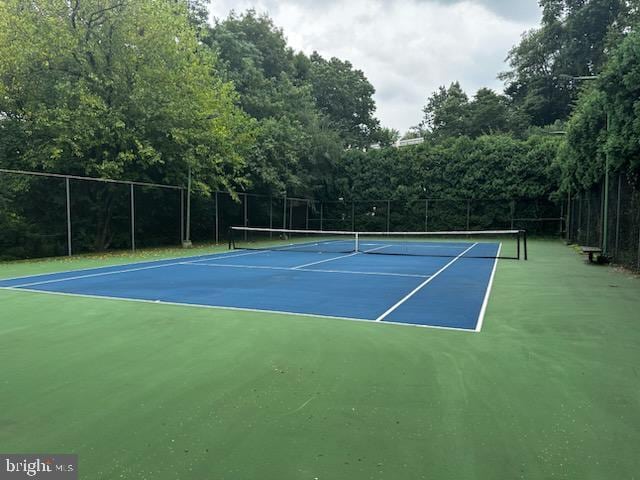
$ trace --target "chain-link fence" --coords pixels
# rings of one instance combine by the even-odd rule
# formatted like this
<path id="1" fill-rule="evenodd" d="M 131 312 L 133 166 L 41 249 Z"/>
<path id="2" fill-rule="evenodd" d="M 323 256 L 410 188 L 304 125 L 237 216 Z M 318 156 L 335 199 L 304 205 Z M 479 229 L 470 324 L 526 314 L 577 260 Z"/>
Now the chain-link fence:
<path id="1" fill-rule="evenodd" d="M 635 270 L 640 270 L 640 178 L 636 175 L 619 172 L 609 176 L 608 192 L 606 192 L 604 180 L 589 189 L 570 196 L 568 204 L 568 241 L 582 246 L 599 247 L 613 262 Z"/>
<path id="2" fill-rule="evenodd" d="M 0 259 L 39 257 L 141 247 L 178 246 L 185 237 L 196 243 L 223 243 L 227 241 L 229 227 L 234 226 L 297 229 L 387 232 L 452 231 L 495 229 L 525 229 L 536 235 L 560 235 L 564 229 L 563 207 L 546 200 L 417 199 L 399 200 L 347 200 L 323 201 L 249 193 L 216 192 L 209 196 L 192 195 L 189 215 L 187 215 L 187 193 L 184 187 L 0 170 Z M 620 228 L 619 245 L 626 245 L 628 235 L 623 224 Z M 582 232 L 591 232 L 591 225 Z"/>
<path id="3" fill-rule="evenodd" d="M 54 256 L 103 251 L 113 249 L 131 249 L 179 244 L 182 237 L 183 225 L 182 216 L 184 201 L 183 188 L 176 186 L 89 178 L 74 176 L 0 170 L 0 260 Z"/>

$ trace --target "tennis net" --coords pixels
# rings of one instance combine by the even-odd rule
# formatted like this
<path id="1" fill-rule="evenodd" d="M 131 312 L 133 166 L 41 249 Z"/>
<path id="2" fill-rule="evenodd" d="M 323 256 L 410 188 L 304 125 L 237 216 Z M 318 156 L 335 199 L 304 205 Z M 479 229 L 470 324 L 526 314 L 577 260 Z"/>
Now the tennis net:
<path id="1" fill-rule="evenodd" d="M 482 258 L 527 259 L 526 231 L 520 230 L 469 231 L 435 232 L 360 232 L 313 230 L 296 230 L 244 227 L 231 227 L 229 234 L 229 249 L 282 251 L 287 252 L 352 253 L 387 255 Z"/>

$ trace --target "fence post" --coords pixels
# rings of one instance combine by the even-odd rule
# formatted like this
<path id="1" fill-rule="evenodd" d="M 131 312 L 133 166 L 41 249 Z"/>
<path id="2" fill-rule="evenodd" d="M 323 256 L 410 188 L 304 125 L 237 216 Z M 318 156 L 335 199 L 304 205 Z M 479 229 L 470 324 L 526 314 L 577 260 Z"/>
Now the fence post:
<path id="1" fill-rule="evenodd" d="M 387 200 L 387 233 L 391 232 L 390 231 L 390 213 L 391 201 L 389 200 Z"/>
<path id="2" fill-rule="evenodd" d="M 71 218 L 70 193 L 70 180 L 68 177 L 65 179 L 66 189 L 66 205 L 67 227 L 67 234 L 68 252 L 68 256 L 72 256 L 72 241 Z"/>
<path id="3" fill-rule="evenodd" d="M 471 200 L 467 200 L 467 205 L 466 224 L 466 230 L 469 231 L 470 229 L 470 214 L 471 204 Z"/>
<path id="4" fill-rule="evenodd" d="M 429 206 L 429 201 L 427 198 L 425 201 L 425 232 L 427 232 L 429 231 L 428 226 Z"/>
<path id="5" fill-rule="evenodd" d="M 269 197 L 269 204 L 270 202 L 269 209 L 269 227 L 271 231 L 273 228 L 273 197 L 271 194 Z M 270 231 L 270 238 L 273 238 L 273 233 L 274 232 Z"/>
<path id="6" fill-rule="evenodd" d="M 590 246 L 591 232 L 590 228 L 591 226 L 591 196 L 592 195 L 588 194 L 587 203 L 587 232 L 586 245 Z"/>
<path id="7" fill-rule="evenodd" d="M 618 178 L 618 184 L 616 212 L 616 228 L 615 237 L 614 254 L 614 258 L 618 256 L 619 242 L 620 221 L 621 199 L 622 175 L 619 171 Z"/>
<path id="8" fill-rule="evenodd" d="M 180 239 L 181 245 L 184 241 L 184 227 L 185 229 L 184 220 L 184 190 L 183 187 L 180 191 Z"/>
<path id="9" fill-rule="evenodd" d="M 569 188 L 567 195 L 567 204 L 565 222 L 565 231 L 566 229 L 565 238 L 565 243 L 569 245 L 571 238 L 571 189 Z"/>
<path id="10" fill-rule="evenodd" d="M 510 227 L 512 231 L 514 229 L 515 221 L 515 204 L 516 206 L 515 200 L 511 200 L 510 203 L 510 221 L 511 219 Z"/>
<path id="11" fill-rule="evenodd" d="M 215 243 L 218 244 L 219 242 L 219 200 L 218 191 L 216 191 L 215 194 Z"/>
<path id="12" fill-rule="evenodd" d="M 356 202 L 352 201 L 352 231 L 355 231 L 355 203 Z"/>
<path id="13" fill-rule="evenodd" d="M 293 202 L 290 198 L 289 203 L 289 229 L 293 229 Z"/>
<path id="14" fill-rule="evenodd" d="M 246 193 L 244 193 L 243 196 L 244 200 L 243 201 L 243 212 L 244 220 L 243 218 L 244 227 L 248 227 L 248 197 Z M 245 242 L 248 241 L 248 233 L 245 229 L 244 234 L 244 238 Z"/>
<path id="15" fill-rule="evenodd" d="M 307 198 L 306 203 L 306 217 L 305 222 L 306 228 L 308 231 L 309 227 L 309 201 Z"/>
<path id="16" fill-rule="evenodd" d="M 135 232 L 135 206 L 134 189 L 134 185 L 132 182 L 130 185 L 131 213 L 131 239 L 132 251 L 136 251 Z"/>
<path id="17" fill-rule="evenodd" d="M 287 225 L 287 198 L 286 193 L 285 193 L 283 201 L 283 224 L 282 228 L 285 229 L 286 229 Z"/>

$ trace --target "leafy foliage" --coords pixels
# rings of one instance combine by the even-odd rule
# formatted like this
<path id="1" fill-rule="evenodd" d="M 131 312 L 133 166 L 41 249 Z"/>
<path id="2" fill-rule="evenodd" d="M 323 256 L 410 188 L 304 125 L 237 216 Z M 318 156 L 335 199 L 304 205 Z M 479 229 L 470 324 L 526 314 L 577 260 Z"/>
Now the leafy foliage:
<path id="1" fill-rule="evenodd" d="M 630 26 L 630 12 L 637 8 L 637 1 L 613 0 L 592 0 L 586 1 L 564 0 L 541 0 L 540 4 L 543 10 L 543 17 L 541 27 L 525 33 L 520 43 L 510 51 L 508 58 L 511 69 L 500 76 L 507 82 L 506 94 L 531 118 L 533 125 L 545 125 L 568 117 L 579 92 L 579 85 L 571 77 L 593 75 L 598 73 L 606 60 L 606 52 L 612 38 L 622 35 Z"/>
<path id="2" fill-rule="evenodd" d="M 487 88 L 479 89 L 471 101 L 458 82 L 453 82 L 449 88 L 442 87 L 429 98 L 427 104 L 424 108 L 424 121 L 420 127 L 428 130 L 434 138 L 440 139 L 450 137 L 468 136 L 473 137 L 494 133 L 504 133 L 508 132 L 520 134 L 529 126 L 527 120 L 518 109 L 512 107 L 508 99 Z"/>
<path id="3" fill-rule="evenodd" d="M 640 129 L 640 32 L 634 31 L 629 34 L 613 52 L 594 86 L 583 92 L 567 126 L 567 137 L 558 160 L 563 172 L 563 190 L 571 188 L 586 189 L 602 179 L 605 171 L 606 157 L 609 156 L 609 169 L 614 170 L 626 169 L 630 171 L 637 171 L 640 164 L 640 145 L 638 141 Z"/>

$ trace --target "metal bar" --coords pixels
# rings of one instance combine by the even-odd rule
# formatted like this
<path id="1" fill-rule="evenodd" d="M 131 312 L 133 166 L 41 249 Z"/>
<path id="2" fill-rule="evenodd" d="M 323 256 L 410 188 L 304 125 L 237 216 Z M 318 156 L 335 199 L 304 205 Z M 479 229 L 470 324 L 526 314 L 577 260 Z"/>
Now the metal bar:
<path id="1" fill-rule="evenodd" d="M 591 196 L 589 193 L 587 200 L 587 237 L 586 241 L 587 245 L 590 245 L 591 235 L 590 226 L 591 228 Z"/>
<path id="2" fill-rule="evenodd" d="M 576 235 L 577 241 L 578 243 L 582 243 L 581 235 L 582 233 L 582 214 L 583 194 L 579 192 L 578 197 L 578 218 Z"/>
<path id="3" fill-rule="evenodd" d="M 510 228 L 512 229 L 514 228 L 515 218 L 514 220 L 515 214 L 515 201 L 513 200 L 511 200 L 510 205 L 510 209 L 511 221 Z"/>
<path id="4" fill-rule="evenodd" d="M 248 228 L 248 198 L 246 194 L 243 194 L 243 214 L 244 218 L 243 221 L 243 225 Z M 249 232 L 245 231 L 244 238 L 245 242 L 249 241 L 248 240 L 248 233 Z"/>
<path id="5" fill-rule="evenodd" d="M 603 251 L 603 253 L 608 250 L 608 245 L 604 245 L 605 239 L 604 231 L 608 226 L 608 221 L 605 220 L 609 217 L 605 213 L 605 199 L 602 190 L 601 192 L 600 201 L 601 205 L 600 206 L 601 210 L 600 215 L 600 223 L 601 221 L 600 228 L 598 234 L 598 238 L 599 244 Z"/>
<path id="6" fill-rule="evenodd" d="M 184 221 L 184 190 L 181 190 L 180 201 L 180 243 L 184 242 L 184 226 L 185 228 Z"/>
<path id="7" fill-rule="evenodd" d="M 355 231 L 355 203 L 356 202 L 352 201 L 352 231 Z"/>
<path id="8" fill-rule="evenodd" d="M 387 226 L 386 231 L 389 232 L 390 232 L 390 215 L 391 201 L 389 200 L 387 200 Z"/>
<path id="9" fill-rule="evenodd" d="M 131 241 L 132 251 L 136 251 L 135 232 L 135 203 L 134 190 L 134 186 L 132 183 L 130 186 L 131 212 Z"/>
<path id="10" fill-rule="evenodd" d="M 471 201 L 469 200 L 467 200 L 467 206 L 466 225 L 466 230 L 470 230 L 470 217 Z"/>
<path id="11" fill-rule="evenodd" d="M 218 244 L 219 242 L 219 198 L 217 190 L 215 193 L 215 243 Z"/>
<path id="12" fill-rule="evenodd" d="M 572 202 L 571 195 L 571 189 L 568 190 L 567 197 L 567 205 L 565 225 L 566 231 L 565 237 L 565 241 L 568 245 L 570 243 L 572 235 L 571 230 L 571 206 Z"/>
<path id="13" fill-rule="evenodd" d="M 307 200 L 306 203 L 306 228 L 308 231 L 309 227 L 309 200 Z"/>
<path id="14" fill-rule="evenodd" d="M 425 200 L 425 232 L 427 232 L 429 231 L 428 226 L 429 208 L 429 199 Z"/>
<path id="15" fill-rule="evenodd" d="M 283 224 L 282 228 L 285 229 L 286 229 L 287 223 L 287 201 L 286 192 L 284 197 L 283 204 Z"/>
<path id="16" fill-rule="evenodd" d="M 188 245 L 191 239 L 190 237 L 191 231 L 190 233 L 191 215 L 191 192 L 192 176 L 192 172 L 191 167 L 189 167 L 188 174 L 187 202 L 186 223 L 186 238 L 185 240 Z"/>
<path id="17" fill-rule="evenodd" d="M 78 180 L 120 184 L 152 187 L 179 190 L 184 190 L 184 187 L 175 185 L 158 184 L 154 183 L 132 181 L 118 180 L 102 178 L 60 174 L 18 170 L 6 169 L 0 168 L 1 173 L 19 174 L 24 175 L 49 177 L 58 178 L 65 178 Z"/>
<path id="18" fill-rule="evenodd" d="M 72 256 L 72 235 L 71 216 L 70 193 L 70 179 L 66 177 L 65 181 L 66 189 L 66 205 L 67 227 L 67 232 L 68 256 Z"/>
<path id="19" fill-rule="evenodd" d="M 609 194 L 609 184 L 610 156 L 607 149 L 605 153 L 605 175 L 604 206 L 603 230 L 602 233 L 602 245 L 603 254 L 606 255 L 608 254 L 608 216 Z M 606 119 L 606 131 L 608 132 L 610 129 L 610 116 L 607 112 Z"/>
<path id="20" fill-rule="evenodd" d="M 289 203 L 289 228 L 292 229 L 293 229 L 293 201 L 290 200 Z"/>
<path id="21" fill-rule="evenodd" d="M 270 194 L 269 199 L 269 228 L 273 230 L 273 198 Z M 270 232 L 270 239 L 273 238 L 273 232 Z"/>
<path id="22" fill-rule="evenodd" d="M 323 230 L 323 224 L 324 216 L 323 207 L 324 203 L 322 201 L 320 204 L 320 230 Z"/>
<path id="23" fill-rule="evenodd" d="M 640 270 L 640 230 L 639 228 L 638 246 L 637 264 L 637 269 Z"/>
<path id="24" fill-rule="evenodd" d="M 617 256 L 619 248 L 620 219 L 621 203 L 622 174 L 620 172 L 618 175 L 618 187 L 617 196 L 616 219 L 616 225 L 615 240 L 614 253 L 614 257 Z"/>

